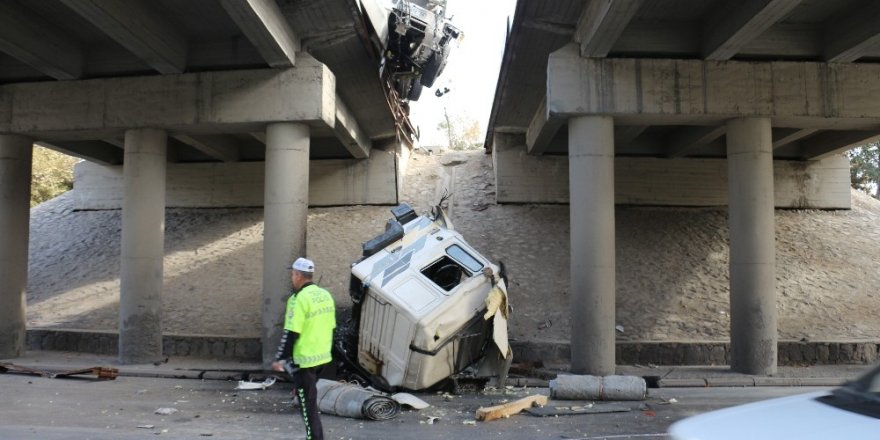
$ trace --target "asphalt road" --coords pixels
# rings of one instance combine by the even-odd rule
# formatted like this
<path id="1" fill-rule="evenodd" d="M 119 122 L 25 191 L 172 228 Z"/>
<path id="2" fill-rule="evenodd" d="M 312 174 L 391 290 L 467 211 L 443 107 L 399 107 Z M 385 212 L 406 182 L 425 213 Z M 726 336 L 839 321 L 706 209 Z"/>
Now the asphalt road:
<path id="1" fill-rule="evenodd" d="M 0 376 L 0 439 L 62 439 L 152 439 L 161 438 L 186 439 L 303 439 L 303 426 L 298 413 L 291 407 L 290 384 L 280 383 L 265 391 L 235 391 L 235 382 L 225 381 L 120 377 L 112 382 L 83 379 L 53 379 L 8 374 Z M 518 440 L 546 438 L 553 439 L 666 439 L 665 429 L 673 422 L 694 414 L 747 402 L 812 391 L 820 388 L 749 387 L 745 388 L 672 388 L 650 390 L 648 401 L 625 403 L 630 412 L 540 418 L 525 414 L 489 422 L 473 422 L 476 408 L 498 404 L 532 394 L 547 394 L 549 390 L 540 388 L 516 388 L 453 396 L 438 394 L 418 395 L 433 406 L 421 411 L 404 411 L 397 418 L 382 422 L 357 420 L 324 415 L 325 437 L 329 439 L 389 439 L 400 440 L 498 438 Z M 551 401 L 551 405 L 562 406 L 583 405 L 584 402 Z M 155 415 L 158 408 L 173 408 L 178 411 L 170 415 Z M 428 417 L 437 417 L 430 425 Z"/>

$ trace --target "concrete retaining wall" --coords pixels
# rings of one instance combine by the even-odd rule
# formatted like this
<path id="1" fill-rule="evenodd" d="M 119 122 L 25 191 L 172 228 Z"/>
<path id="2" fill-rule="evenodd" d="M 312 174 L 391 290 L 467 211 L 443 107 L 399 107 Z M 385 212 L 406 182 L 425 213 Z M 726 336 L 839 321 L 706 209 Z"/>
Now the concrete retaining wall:
<path id="1" fill-rule="evenodd" d="M 187 356 L 207 358 L 230 359 L 256 362 L 260 361 L 262 348 L 258 338 L 243 338 L 212 336 L 188 335 L 163 335 L 163 356 Z M 109 355 L 116 355 L 118 351 L 118 333 L 108 331 L 88 331 L 37 329 L 28 329 L 27 334 L 27 350 L 70 351 Z"/>
<path id="2" fill-rule="evenodd" d="M 617 342 L 615 362 L 619 365 L 729 365 L 729 344 L 725 342 Z M 858 364 L 871 364 L 879 359 L 880 341 L 819 341 L 815 342 L 779 341 L 779 366 Z M 261 346 L 258 338 L 244 338 L 197 335 L 163 335 L 163 353 L 167 356 L 186 356 L 259 362 L 261 355 Z M 28 329 L 27 334 L 27 350 L 69 351 L 111 355 L 116 355 L 118 350 L 118 336 L 116 332 L 43 329 Z M 522 341 L 511 343 L 515 356 L 514 362 L 567 363 L 570 357 L 569 343 Z"/>
<path id="3" fill-rule="evenodd" d="M 615 162 L 615 204 L 671 206 L 726 206 L 728 196 L 726 159 L 675 159 L 616 157 Z M 496 202 L 501 203 L 569 203 L 568 158 L 564 156 L 530 156 L 526 154 L 523 136 L 500 134 L 496 138 L 493 156 L 497 187 Z M 778 208 L 849 209 L 851 205 L 849 163 L 843 155 L 837 155 L 818 161 L 774 161 L 775 205 Z M 510 141 L 515 142 L 507 147 L 501 143 Z"/>
<path id="4" fill-rule="evenodd" d="M 167 169 L 166 206 L 170 208 L 203 208 L 258 207 L 263 206 L 265 166 L 264 162 L 233 162 L 219 163 L 169 164 Z M 391 148 L 386 151 L 373 148 L 369 159 L 359 160 L 311 160 L 309 172 L 309 206 L 333 206 L 367 204 L 397 204 L 397 153 Z M 122 205 L 122 166 L 106 166 L 84 161 L 76 164 L 75 171 L 74 195 L 76 199 L 76 209 L 120 209 Z"/>
<path id="5" fill-rule="evenodd" d="M 618 365 L 646 364 L 665 365 L 730 365 L 730 347 L 728 342 L 617 342 L 616 347 L 616 361 Z M 880 341 L 818 341 L 812 342 L 790 341 L 779 341 L 778 365 L 783 366 L 854 364 L 871 364 L 879 359 Z M 569 343 L 533 342 L 512 342 L 516 362 L 567 362 L 570 356 Z"/>

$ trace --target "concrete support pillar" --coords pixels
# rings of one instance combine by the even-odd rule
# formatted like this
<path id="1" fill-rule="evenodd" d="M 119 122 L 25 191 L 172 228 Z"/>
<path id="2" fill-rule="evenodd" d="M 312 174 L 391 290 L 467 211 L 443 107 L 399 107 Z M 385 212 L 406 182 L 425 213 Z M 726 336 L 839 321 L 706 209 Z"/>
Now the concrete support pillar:
<path id="1" fill-rule="evenodd" d="M 574 374 L 609 375 L 615 373 L 615 242 L 614 163 L 613 119 L 609 117 L 584 116 L 569 119 L 569 163 L 571 256 L 570 261 L 571 278 L 569 292 L 571 316 L 571 369 Z"/>
<path id="2" fill-rule="evenodd" d="M 289 267 L 295 258 L 306 255 L 306 242 L 309 184 L 309 126 L 299 123 L 274 123 L 267 127 L 265 167 L 263 270 L 263 304 L 262 315 L 263 337 L 263 362 L 266 367 L 273 361 L 283 326 L 286 301 L 292 290 Z"/>
<path id="3" fill-rule="evenodd" d="M 24 353 L 26 334 L 26 302 L 25 291 L 27 283 L 29 227 L 30 189 L 32 162 L 32 140 L 26 137 L 14 135 L 0 135 L 0 235 L 3 243 L 0 247 L 0 359 L 20 357 Z"/>
<path id="4" fill-rule="evenodd" d="M 162 358 L 162 303 L 164 240 L 164 233 L 167 139 L 165 131 L 156 129 L 132 129 L 125 132 L 123 178 L 122 247 L 119 335 L 119 361 L 124 364 L 156 362 Z"/>
<path id="5" fill-rule="evenodd" d="M 775 281 L 775 246 L 774 183 L 770 118 L 743 118 L 729 121 L 727 125 L 727 140 L 729 203 L 730 255 L 731 368 L 735 371 L 748 374 L 763 375 L 775 374 L 777 365 L 777 323 Z"/>

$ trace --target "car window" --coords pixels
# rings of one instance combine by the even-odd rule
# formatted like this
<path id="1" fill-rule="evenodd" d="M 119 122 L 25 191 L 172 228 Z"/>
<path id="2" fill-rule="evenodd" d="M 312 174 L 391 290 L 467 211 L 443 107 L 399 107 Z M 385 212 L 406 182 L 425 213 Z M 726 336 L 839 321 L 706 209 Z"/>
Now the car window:
<path id="1" fill-rule="evenodd" d="M 481 270 L 484 265 L 458 245 L 455 244 L 448 247 L 446 251 L 448 255 L 468 269 L 471 273 L 475 273 Z"/>

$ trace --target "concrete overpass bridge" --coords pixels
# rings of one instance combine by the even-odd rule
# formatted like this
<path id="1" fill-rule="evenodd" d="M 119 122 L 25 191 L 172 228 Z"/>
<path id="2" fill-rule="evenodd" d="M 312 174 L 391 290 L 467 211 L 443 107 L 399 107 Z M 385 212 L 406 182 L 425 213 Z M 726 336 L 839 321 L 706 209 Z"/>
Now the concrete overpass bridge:
<path id="1" fill-rule="evenodd" d="M 880 136 L 880 3 L 866 0 L 519 0 L 508 38 L 486 141 L 495 163 L 498 203 L 569 203 L 571 211 L 571 363 L 575 373 L 613 374 L 615 363 L 615 204 L 729 207 L 730 248 L 731 368 L 753 374 L 773 374 L 777 361 L 774 225 L 774 207 L 846 209 L 850 207 L 848 161 L 837 153 Z"/>
<path id="2" fill-rule="evenodd" d="M 356 0 L 289 1 L 285 0 L 154 1 L 138 0 L 10 0 L 0 2 L 0 233 L 4 237 L 0 255 L 0 358 L 19 356 L 24 346 L 31 152 L 34 142 L 87 160 L 77 165 L 77 186 L 92 189 L 78 203 L 80 208 L 123 208 L 119 345 L 122 362 L 146 362 L 162 356 L 161 304 L 164 216 L 165 207 L 264 206 L 265 230 L 263 281 L 263 317 L 264 356 L 267 360 L 278 337 L 289 277 L 284 265 L 305 252 L 307 205 L 396 204 L 398 159 L 409 152 L 412 132 L 404 110 L 379 74 L 380 57 L 373 28 Z"/>

